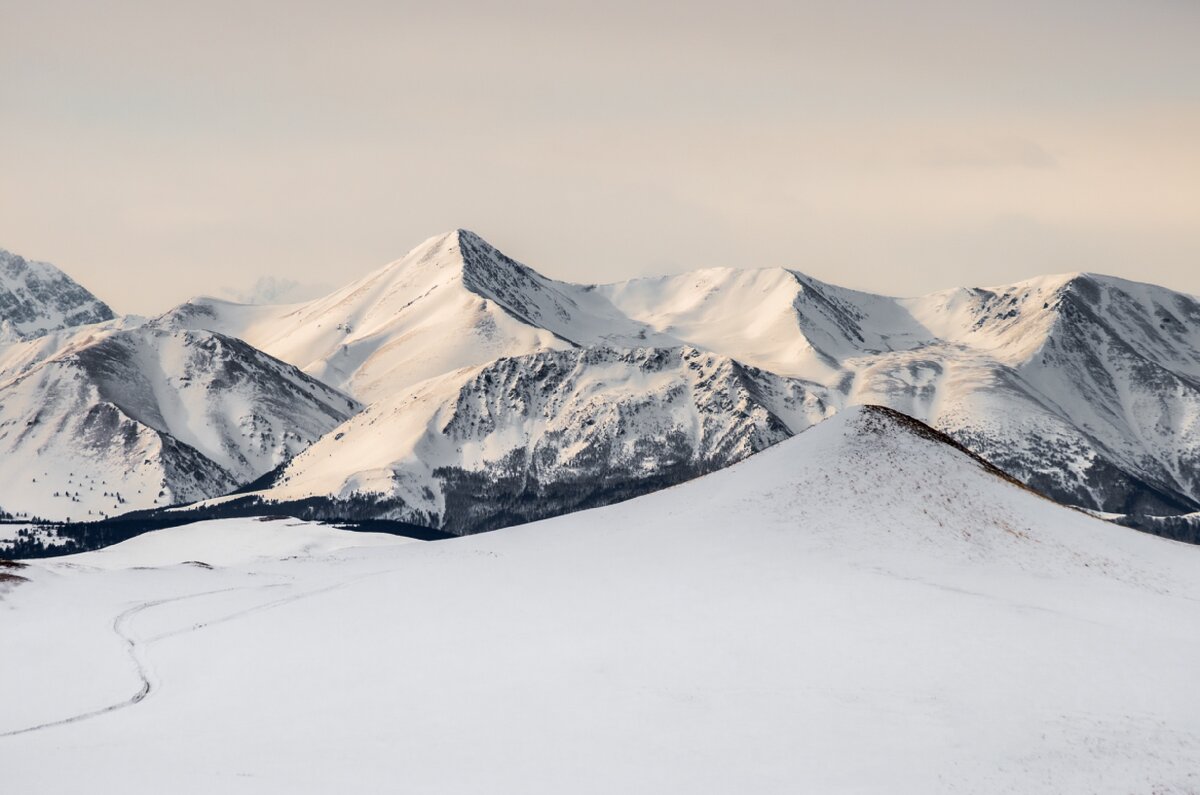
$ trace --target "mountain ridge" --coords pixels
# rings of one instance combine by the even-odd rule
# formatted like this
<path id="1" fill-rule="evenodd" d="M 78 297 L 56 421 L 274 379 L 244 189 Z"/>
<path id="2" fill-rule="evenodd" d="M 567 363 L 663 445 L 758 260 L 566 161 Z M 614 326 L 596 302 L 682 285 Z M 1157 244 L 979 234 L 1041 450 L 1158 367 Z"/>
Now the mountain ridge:
<path id="1" fill-rule="evenodd" d="M 1193 413 L 1200 413 L 1200 397 L 1191 374 L 1200 362 L 1200 337 L 1188 330 L 1200 317 L 1200 307 L 1191 297 L 1158 287 L 1085 272 L 1038 277 L 999 287 L 954 289 L 916 298 L 891 298 L 830 285 L 786 267 L 750 270 L 721 268 L 583 287 L 566 295 L 598 294 L 636 330 L 634 347 L 698 348 L 800 383 L 816 398 L 835 408 L 870 402 L 887 405 L 931 423 L 1026 482 L 1065 503 L 1120 513 L 1188 512 L 1200 505 L 1200 485 L 1188 476 L 1200 446 Z M 429 239 L 399 264 L 466 240 L 465 267 L 488 279 L 504 273 L 503 285 L 524 285 L 518 302 L 509 291 L 478 290 L 505 302 L 505 312 L 527 326 L 549 316 L 561 320 L 574 317 L 563 301 L 562 312 L 530 311 L 548 281 L 464 231 Z M 556 348 L 561 341 L 584 347 L 603 344 L 592 334 L 554 328 L 552 342 L 512 338 L 499 359 Z M 1169 404 L 1161 404 L 1146 384 L 1171 395 Z"/>
<path id="2" fill-rule="evenodd" d="M 851 405 L 882 404 L 926 422 L 1034 488 L 1065 504 L 1128 515 L 1184 514 L 1200 510 L 1200 301 L 1179 292 L 1084 271 L 1044 276 L 988 288 L 958 288 L 911 298 L 894 298 L 831 285 L 790 268 L 715 268 L 601 285 L 578 285 L 546 278 L 463 228 L 429 238 L 400 258 L 319 299 L 289 306 L 253 306 L 196 298 L 148 322 L 148 327 L 168 331 L 205 330 L 234 337 L 361 401 L 367 408 L 279 468 L 273 482 L 254 493 L 261 500 L 333 499 L 355 503 L 349 518 L 396 518 L 447 526 L 446 495 L 456 505 L 490 478 L 504 481 L 511 493 L 482 495 L 478 523 L 453 521 L 455 533 L 496 526 L 497 504 L 565 493 L 590 478 L 616 495 L 664 485 L 734 463 L 764 446 L 717 446 L 714 459 L 694 430 L 704 423 L 776 443 Z M 617 441 L 653 448 L 658 480 L 647 479 Z M 560 448 L 542 437 L 555 412 L 578 419 L 580 429 L 560 428 Z M 492 406 L 471 429 L 452 421 L 467 406 Z M 622 417 L 623 431 L 608 431 L 594 420 L 608 411 Z M 718 360 L 725 376 L 694 378 Z M 649 376 L 646 362 L 659 359 L 673 363 Z M 572 457 L 593 463 L 589 471 L 571 468 Z M 356 442 L 367 426 L 374 438 L 363 447 Z M 735 381 L 745 398 L 726 399 Z M 562 368 L 578 373 L 568 390 Z M 537 518 L 526 506 L 510 516 Z"/>

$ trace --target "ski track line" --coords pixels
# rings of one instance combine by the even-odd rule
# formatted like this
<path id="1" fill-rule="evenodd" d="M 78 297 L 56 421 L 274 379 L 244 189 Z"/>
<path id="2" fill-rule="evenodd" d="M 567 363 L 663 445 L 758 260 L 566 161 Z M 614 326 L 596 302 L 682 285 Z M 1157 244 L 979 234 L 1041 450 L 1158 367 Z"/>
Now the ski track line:
<path id="1" fill-rule="evenodd" d="M 170 603 L 232 591 L 239 588 L 226 588 L 141 603 L 120 613 L 112 622 L 113 632 L 124 642 L 127 652 L 135 667 L 142 684 L 140 690 L 131 697 L 107 706 L 72 716 L 20 729 L 0 733 L 0 737 L 9 737 L 77 722 L 109 713 L 139 703 L 151 693 L 154 684 L 147 666 L 142 658 L 139 645 L 134 637 L 127 632 L 127 625 L 134 616 L 147 609 Z"/>
<path id="2" fill-rule="evenodd" d="M 239 590 L 262 590 L 285 586 L 290 583 L 274 583 L 263 586 L 249 587 L 242 586 L 213 590 L 141 603 L 119 614 L 112 622 L 112 630 L 125 643 L 127 652 L 141 681 L 141 688 L 133 696 L 107 706 L 68 717 L 15 730 L 0 732 L 0 738 L 16 736 L 84 721 L 136 705 L 145 699 L 160 686 L 143 656 L 145 647 L 160 640 L 212 626 L 320 594 L 344 588 L 371 577 L 389 573 L 393 569 L 385 569 L 241 610 L 214 620 L 194 624 L 189 627 L 162 634 L 140 642 L 127 631 L 128 624 L 135 616 L 148 609 L 171 603 Z"/>
<path id="3" fill-rule="evenodd" d="M 252 614 L 265 611 L 307 598 L 345 588 L 369 578 L 392 572 L 394 569 L 386 569 L 361 575 L 342 581 L 240 610 L 224 616 L 207 621 L 195 623 L 191 626 L 167 632 L 148 639 L 143 643 L 148 644 L 179 635 L 214 626 Z"/>

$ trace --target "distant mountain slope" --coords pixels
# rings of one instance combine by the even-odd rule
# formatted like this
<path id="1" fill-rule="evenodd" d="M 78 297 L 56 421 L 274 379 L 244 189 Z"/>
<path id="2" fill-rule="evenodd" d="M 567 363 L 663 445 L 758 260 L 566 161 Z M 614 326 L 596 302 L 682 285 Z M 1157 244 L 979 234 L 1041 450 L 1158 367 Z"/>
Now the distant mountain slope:
<path id="1" fill-rule="evenodd" d="M 822 407 L 783 423 L 788 435 L 835 410 L 866 403 L 887 405 L 931 423 L 1026 482 L 1065 503 L 1132 516 L 1200 511 L 1200 301 L 1166 289 L 1087 273 L 1048 276 L 990 289 L 964 288 L 903 300 L 841 288 L 788 269 L 714 269 L 599 286 L 572 285 L 547 279 L 489 246 L 476 235 L 460 230 L 425 241 L 402 259 L 322 299 L 294 307 L 250 307 L 199 298 L 154 321 L 162 328 L 206 328 L 239 337 L 378 408 L 369 414 L 375 434 L 393 447 L 364 457 L 340 454 L 347 446 L 322 446 L 330 475 L 328 496 L 346 497 L 349 483 L 372 495 L 391 493 L 393 486 L 378 486 L 377 474 L 431 444 L 443 432 L 394 409 L 421 394 L 423 419 L 453 410 L 467 381 L 458 372 L 512 360 L 537 369 L 524 373 L 521 388 L 534 395 L 559 389 L 540 355 L 594 350 L 695 350 L 800 388 Z M 536 413 L 545 410 L 526 401 L 514 406 L 504 450 L 547 451 L 552 443 L 538 438 Z M 583 433 L 570 454 L 606 458 L 605 483 L 648 483 L 641 472 L 599 450 L 609 443 Z M 470 453 L 476 445 L 495 450 L 490 430 L 465 441 L 462 457 L 435 456 L 439 466 L 462 467 L 466 479 L 496 475 Z M 509 461 L 517 481 L 506 479 L 512 499 L 534 480 L 548 489 L 554 477 L 533 459 Z M 635 405 L 642 380 L 627 373 L 605 382 L 613 405 Z M 676 419 L 668 407 L 643 408 L 646 428 L 671 426 Z M 728 428 L 743 421 L 732 402 L 709 410 Z M 703 471 L 715 461 L 695 449 L 689 471 Z M 414 493 L 439 489 L 437 477 L 422 475 Z M 756 427 L 760 438 L 779 438 L 764 416 Z M 445 521 L 436 499 L 427 508 Z"/>
<path id="2" fill-rule="evenodd" d="M 999 288 L 954 290 L 914 299 L 892 299 L 831 286 L 793 272 L 716 270 L 600 287 L 618 308 L 659 331 L 775 372 L 810 378 L 831 390 L 829 399 L 839 405 L 881 403 L 928 421 L 1062 502 L 1119 513 L 1180 513 L 1200 508 L 1200 304 L 1195 298 L 1158 287 L 1090 274 L 1044 277 Z"/>
<path id="3" fill-rule="evenodd" d="M 0 343 L 35 337 L 60 329 L 114 319 L 113 311 L 91 293 L 57 268 L 47 263 L 28 260 L 0 248 Z"/>
<path id="4" fill-rule="evenodd" d="M 934 339 L 896 300 L 839 288 L 786 269 L 743 270 L 719 268 L 593 287 L 626 315 L 672 337 L 784 375 L 835 383 L 845 374 L 844 362 L 864 353 L 912 347 Z"/>
<path id="5" fill-rule="evenodd" d="M 361 515 L 406 521 L 456 533 L 476 532 L 595 506 L 669 486 L 737 462 L 824 418 L 831 411 L 820 390 L 693 348 L 619 350 L 593 348 L 546 352 L 510 358 L 427 382 L 375 403 L 295 458 L 256 498 L 287 503 L 329 497 L 320 507 L 321 515 Z"/>
<path id="6" fill-rule="evenodd" d="M 358 403 L 239 340 L 204 331 L 171 332 L 146 327 L 92 334 L 0 384 L 0 509 L 54 519 L 84 519 L 222 495 L 276 467 L 357 411 Z"/>
<path id="7" fill-rule="evenodd" d="M 850 397 L 855 402 L 883 402 L 929 421 L 1040 490 L 1063 502 L 1111 512 L 1149 514 L 1189 512 L 1200 506 L 1200 391 L 1200 305 L 1194 298 L 1160 288 L 1085 273 L 1031 281 L 992 291 L 971 291 L 907 302 L 917 317 L 944 336 L 939 342 L 911 350 L 876 355 L 858 371 Z M 948 316 L 957 319 L 955 326 L 946 329 Z"/>

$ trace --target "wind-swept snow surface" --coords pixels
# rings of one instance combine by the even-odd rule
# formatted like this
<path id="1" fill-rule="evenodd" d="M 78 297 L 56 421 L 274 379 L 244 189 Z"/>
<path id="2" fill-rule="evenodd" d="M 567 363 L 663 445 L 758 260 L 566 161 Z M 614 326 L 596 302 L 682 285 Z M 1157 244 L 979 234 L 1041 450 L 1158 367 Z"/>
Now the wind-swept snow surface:
<path id="1" fill-rule="evenodd" d="M 1200 689 L 1193 685 L 1200 652 L 1200 550 L 1117 527 L 1039 499 L 909 419 L 878 409 L 851 409 L 732 468 L 626 503 L 470 538 L 361 548 L 380 540 L 306 526 L 218 523 L 155 533 L 102 552 L 28 564 L 21 583 L 0 597 L 0 660 L 0 752 L 7 788 L 21 792 L 417 792 L 468 793 L 755 792 L 1191 793 L 1200 789 Z M 217 560 L 236 532 L 250 551 Z"/>

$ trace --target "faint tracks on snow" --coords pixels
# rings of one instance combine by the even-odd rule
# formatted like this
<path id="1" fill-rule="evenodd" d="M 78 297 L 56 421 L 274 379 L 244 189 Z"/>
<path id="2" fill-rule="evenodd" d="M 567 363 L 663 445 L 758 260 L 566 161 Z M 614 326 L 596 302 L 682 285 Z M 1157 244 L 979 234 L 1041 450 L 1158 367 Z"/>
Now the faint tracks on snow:
<path id="1" fill-rule="evenodd" d="M 161 686 L 145 657 L 146 648 L 151 644 L 170 637 L 195 631 L 282 606 L 303 599 L 344 588 L 366 579 L 391 572 L 392 568 L 365 574 L 328 585 L 249 607 L 209 620 L 143 639 L 136 636 L 130 631 L 130 624 L 134 618 L 146 610 L 174 603 L 241 590 L 263 591 L 271 588 L 286 587 L 291 583 L 274 583 L 263 586 L 237 586 L 142 602 L 122 612 L 113 619 L 111 629 L 121 640 L 140 680 L 140 688 L 131 696 L 106 706 L 59 719 L 14 730 L 0 732 L 0 738 L 12 737 L 85 721 L 139 704 Z"/>
<path id="2" fill-rule="evenodd" d="M 140 613 L 148 609 L 171 603 L 232 591 L 239 588 L 226 588 L 170 598 L 143 602 L 119 614 L 112 622 L 112 630 L 121 639 L 141 681 L 141 688 L 130 697 L 110 705 L 64 718 L 15 730 L 0 732 L 0 738 L 9 737 L 83 721 L 135 705 L 145 699 L 155 688 L 156 684 L 151 671 L 144 658 L 144 647 L 129 630 L 129 622 Z"/>
<path id="3" fill-rule="evenodd" d="M 226 615 L 160 634 L 147 639 L 145 643 L 153 643 L 164 639 L 210 627 L 260 612 L 272 609 L 314 596 L 342 589 L 365 579 L 390 572 L 390 569 L 361 575 L 356 577 L 242 609 Z M 279 587 L 287 584 L 275 584 L 265 587 Z"/>

